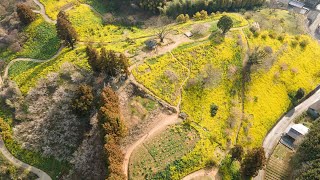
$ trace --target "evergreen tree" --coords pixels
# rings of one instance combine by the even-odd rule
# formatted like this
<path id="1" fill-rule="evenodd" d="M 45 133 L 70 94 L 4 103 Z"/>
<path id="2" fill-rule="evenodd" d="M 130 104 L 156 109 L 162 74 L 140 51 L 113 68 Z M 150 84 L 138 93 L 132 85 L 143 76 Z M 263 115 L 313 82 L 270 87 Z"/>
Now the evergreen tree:
<path id="1" fill-rule="evenodd" d="M 233 23 L 232 19 L 228 16 L 225 15 L 223 16 L 219 19 L 218 24 L 217 23 L 218 28 L 222 30 L 223 34 L 225 34 L 233 27 Z"/>
<path id="2" fill-rule="evenodd" d="M 259 148 L 254 148 L 247 153 L 242 163 L 241 164 L 241 169 L 242 175 L 246 178 L 254 177 L 257 176 L 259 170 L 261 170 L 266 164 L 265 150 L 261 147 L 257 147 Z"/>
<path id="3" fill-rule="evenodd" d="M 70 46 L 73 50 L 74 48 L 74 43 L 76 42 L 77 38 L 77 34 L 75 30 L 72 26 L 71 22 L 68 20 L 67 16 L 64 11 L 60 11 L 57 17 L 57 23 L 56 25 L 57 33 L 60 39 L 66 42 L 68 46 Z"/>
<path id="4" fill-rule="evenodd" d="M 35 14 L 30 8 L 30 7 L 24 4 L 17 4 L 17 13 L 20 20 L 24 25 L 27 25 L 34 21 L 36 19 L 36 15 Z"/>

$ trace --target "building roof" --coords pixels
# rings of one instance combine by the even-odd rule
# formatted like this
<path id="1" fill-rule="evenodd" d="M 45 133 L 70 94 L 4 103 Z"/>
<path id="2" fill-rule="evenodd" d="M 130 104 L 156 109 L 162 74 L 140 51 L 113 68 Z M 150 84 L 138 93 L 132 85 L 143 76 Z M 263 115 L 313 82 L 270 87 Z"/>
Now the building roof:
<path id="1" fill-rule="evenodd" d="M 184 36 L 190 37 L 194 35 L 189 31 L 184 33 L 186 35 Z"/>
<path id="2" fill-rule="evenodd" d="M 290 131 L 291 130 L 297 131 L 295 132 L 302 134 L 300 135 L 304 135 L 308 133 L 309 129 L 310 128 L 308 128 L 302 124 L 295 124 L 291 127 Z"/>
<path id="3" fill-rule="evenodd" d="M 311 10 L 310 12 L 309 10 L 309 14 L 308 12 L 307 18 L 313 22 L 317 17 L 319 13 L 320 12 L 316 11 Z"/>
<path id="4" fill-rule="evenodd" d="M 305 4 L 301 2 L 296 1 L 292 0 L 294 1 L 290 1 L 289 4 L 289 5 L 300 8 L 303 8 Z"/>
<path id="5" fill-rule="evenodd" d="M 318 101 L 316 102 L 309 107 L 311 109 L 312 109 L 317 112 L 320 113 L 320 101 Z"/>

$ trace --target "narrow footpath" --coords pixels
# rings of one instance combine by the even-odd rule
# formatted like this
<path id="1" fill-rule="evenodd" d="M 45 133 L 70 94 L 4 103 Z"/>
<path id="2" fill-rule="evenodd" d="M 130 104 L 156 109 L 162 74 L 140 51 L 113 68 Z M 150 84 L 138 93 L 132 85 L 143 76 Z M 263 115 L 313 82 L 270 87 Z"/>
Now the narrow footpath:
<path id="1" fill-rule="evenodd" d="M 17 159 L 9 152 L 5 146 L 3 141 L 1 137 L 0 138 L 0 151 L 8 161 L 9 161 L 15 166 L 19 168 L 22 168 L 37 175 L 39 178 L 36 180 L 51 180 L 50 176 L 41 170 L 25 163 Z"/>

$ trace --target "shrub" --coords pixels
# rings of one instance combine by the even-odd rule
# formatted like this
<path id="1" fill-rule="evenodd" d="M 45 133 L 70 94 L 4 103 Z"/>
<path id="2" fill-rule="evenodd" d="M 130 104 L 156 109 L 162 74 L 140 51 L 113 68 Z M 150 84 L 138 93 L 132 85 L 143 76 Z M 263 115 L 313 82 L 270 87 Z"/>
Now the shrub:
<path id="1" fill-rule="evenodd" d="M 265 40 L 267 37 L 267 35 L 266 34 L 262 34 L 261 37 L 261 38 Z"/>
<path id="2" fill-rule="evenodd" d="M 244 153 L 244 150 L 242 146 L 240 145 L 235 145 L 230 151 L 231 157 L 232 159 L 240 161 L 242 160 L 242 157 Z"/>
<path id="3" fill-rule="evenodd" d="M 277 39 L 282 42 L 283 42 L 283 41 L 285 37 L 282 33 L 281 35 L 279 35 Z"/>
<path id="4" fill-rule="evenodd" d="M 211 104 L 210 109 L 211 118 L 212 116 L 213 118 L 216 114 L 218 110 L 218 106 L 214 104 Z"/>
<path id="5" fill-rule="evenodd" d="M 292 42 L 291 40 L 291 45 L 294 49 L 298 44 L 298 41 L 297 40 L 293 40 Z"/>
<path id="6" fill-rule="evenodd" d="M 92 89 L 93 88 L 87 85 L 80 85 L 79 88 L 77 95 L 77 96 L 74 100 L 72 106 L 76 113 L 81 116 L 84 115 L 88 115 L 90 112 L 91 108 L 93 104 L 93 98 L 94 100 Z"/>
<path id="7" fill-rule="evenodd" d="M 277 35 L 275 32 L 271 31 L 269 33 L 269 37 L 273 39 L 275 39 Z"/>
<path id="8" fill-rule="evenodd" d="M 180 14 L 176 19 L 177 22 L 180 23 L 184 23 L 188 21 L 189 21 L 189 15 L 187 14 L 183 15 L 185 14 Z"/>
<path id="9" fill-rule="evenodd" d="M 208 18 L 208 14 L 207 11 L 203 10 L 201 11 L 200 12 L 202 21 L 203 20 Z"/>
<path id="10" fill-rule="evenodd" d="M 200 12 L 198 12 L 194 14 L 193 17 L 195 20 L 201 20 L 201 16 Z"/>
<path id="11" fill-rule="evenodd" d="M 253 33 L 253 35 L 255 38 L 259 37 L 260 33 L 257 31 Z"/>
<path id="12" fill-rule="evenodd" d="M 177 16 L 176 21 L 180 23 L 185 22 L 185 18 L 184 14 L 179 14 L 181 15 Z"/>
<path id="13" fill-rule="evenodd" d="M 303 48 L 305 48 L 309 43 L 309 41 L 307 40 L 302 40 L 300 43 L 300 47 Z"/>
<path id="14" fill-rule="evenodd" d="M 305 93 L 304 89 L 301 88 L 300 87 L 296 93 L 295 97 L 296 99 L 300 99 L 304 97 Z"/>

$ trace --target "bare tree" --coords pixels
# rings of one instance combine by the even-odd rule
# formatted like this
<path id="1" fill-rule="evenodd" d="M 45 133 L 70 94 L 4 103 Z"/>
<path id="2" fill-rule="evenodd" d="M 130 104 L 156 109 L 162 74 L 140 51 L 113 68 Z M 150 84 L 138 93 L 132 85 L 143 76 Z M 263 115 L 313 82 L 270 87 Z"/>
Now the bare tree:
<path id="1" fill-rule="evenodd" d="M 162 42 L 163 44 L 164 40 L 171 31 L 171 28 L 169 24 L 170 22 L 169 18 L 165 16 L 161 17 L 159 17 L 156 22 L 157 32 L 156 30 L 156 35 L 160 40 L 161 44 Z"/>
<path id="2" fill-rule="evenodd" d="M 161 43 L 165 42 L 164 41 L 164 40 L 170 32 L 170 28 L 167 26 L 163 26 L 159 29 L 158 29 L 157 33 L 157 37 L 159 38 Z"/>

